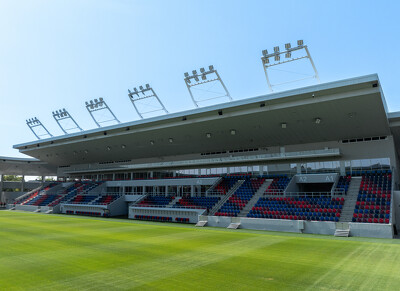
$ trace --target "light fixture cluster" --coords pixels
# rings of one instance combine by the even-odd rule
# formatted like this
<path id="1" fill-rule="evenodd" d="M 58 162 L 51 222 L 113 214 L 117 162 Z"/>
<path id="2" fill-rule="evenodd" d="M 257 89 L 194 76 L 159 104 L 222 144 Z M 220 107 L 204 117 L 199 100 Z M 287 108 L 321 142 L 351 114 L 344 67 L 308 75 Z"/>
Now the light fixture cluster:
<path id="1" fill-rule="evenodd" d="M 26 123 L 35 136 L 39 139 L 41 139 L 42 136 L 53 137 L 53 136 L 41 122 L 37 117 L 35 117 L 27 120 L 26 119 Z M 36 132 L 37 127 L 41 129 L 41 132 Z"/>
<path id="2" fill-rule="evenodd" d="M 167 114 L 169 113 L 155 92 L 152 87 L 148 84 L 146 84 L 145 87 L 141 86 L 140 85 L 138 90 L 135 86 L 132 91 L 128 89 L 128 95 L 133 105 L 135 110 L 139 116 L 139 117 L 143 119 L 144 117 L 143 115 L 159 111 L 163 111 Z M 157 101 L 159 107 L 155 106 L 150 106 L 153 108 L 149 111 L 142 111 L 140 107 L 137 103 L 144 99 L 152 99 Z"/>
<path id="3" fill-rule="evenodd" d="M 233 100 L 230 94 L 220 76 L 214 66 L 210 65 L 207 70 L 203 67 L 199 69 L 200 73 L 197 72 L 197 70 L 192 70 L 192 75 L 187 72 L 184 73 L 184 80 L 192 100 L 196 107 L 199 107 L 199 103 L 210 100 L 215 99 L 226 97 L 231 101 Z M 198 100 L 192 90 L 193 87 L 205 84 L 210 82 L 219 82 L 223 88 L 225 92 L 225 94 L 221 96 L 215 96 L 205 99 Z"/>
<path id="4" fill-rule="evenodd" d="M 105 101 L 101 96 L 99 99 L 90 100 L 89 102 L 87 101 L 85 102 L 86 108 L 94 121 L 98 127 L 101 127 L 101 123 L 103 123 L 113 121 L 120 123 L 120 122 L 115 115 L 111 110 Z M 102 111 L 100 110 L 107 111 L 112 117 L 113 118 L 106 120 L 101 120 L 96 118 L 93 113 L 97 111 Z"/>
<path id="5" fill-rule="evenodd" d="M 76 130 L 77 129 L 81 131 L 82 131 L 82 129 L 77 123 L 74 119 L 64 107 L 63 109 L 57 110 L 52 112 L 53 117 L 61 129 L 65 134 L 68 134 L 68 131 Z M 64 121 L 62 120 L 67 120 L 71 121 L 74 125 L 73 127 L 67 128 L 62 125 L 61 121 Z"/>
<path id="6" fill-rule="evenodd" d="M 264 70 L 268 85 L 271 91 L 273 91 L 273 86 L 276 86 L 292 82 L 294 82 L 310 78 L 315 78 L 320 83 L 319 75 L 312 58 L 306 44 L 305 46 L 303 40 L 297 40 L 297 46 L 292 47 L 291 43 L 285 43 L 285 49 L 281 51 L 279 46 L 275 46 L 272 53 L 269 53 L 267 49 L 263 50 L 261 58 Z M 294 61 L 297 61 L 305 58 L 309 59 L 311 65 L 314 71 L 314 75 L 306 78 L 293 80 L 280 84 L 271 84 L 270 79 L 268 73 L 268 69 L 273 66 L 279 65 Z M 292 53 L 296 51 L 302 52 L 300 51 L 304 50 L 303 54 L 299 53 L 300 55 L 296 57 L 292 57 Z M 281 55 L 285 56 L 285 60 L 281 60 Z"/>

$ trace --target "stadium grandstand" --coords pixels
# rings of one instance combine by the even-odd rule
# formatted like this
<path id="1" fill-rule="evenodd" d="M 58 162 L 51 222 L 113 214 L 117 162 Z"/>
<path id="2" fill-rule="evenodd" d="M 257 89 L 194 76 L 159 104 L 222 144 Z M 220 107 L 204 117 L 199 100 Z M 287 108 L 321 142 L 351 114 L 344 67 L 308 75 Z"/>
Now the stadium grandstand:
<path id="1" fill-rule="evenodd" d="M 57 181 L 50 183 L 39 182 L 16 197 L 1 198 L 8 208 L 37 212 L 109 217 L 114 216 L 125 216 L 130 219 L 184 223 L 206 226 L 268 230 L 348 236 L 363 236 L 391 238 L 395 235 L 400 193 L 398 189 L 398 151 L 400 139 L 400 112 L 388 112 L 382 89 L 377 75 L 369 75 L 326 83 L 235 101 L 125 123 L 43 139 L 13 146 L 33 159 L 19 159 L 1 158 L 0 169 L 2 174 L 57 176 Z M 1 183 L 2 190 L 9 187 Z"/>

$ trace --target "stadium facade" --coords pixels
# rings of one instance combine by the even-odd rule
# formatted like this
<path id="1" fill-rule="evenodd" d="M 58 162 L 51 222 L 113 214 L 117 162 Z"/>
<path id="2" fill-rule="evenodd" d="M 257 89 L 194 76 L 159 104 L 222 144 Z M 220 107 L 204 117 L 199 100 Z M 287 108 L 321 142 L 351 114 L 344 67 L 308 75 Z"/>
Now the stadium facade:
<path id="1" fill-rule="evenodd" d="M 398 174 L 398 163 L 400 135 L 400 112 L 389 112 L 378 77 L 374 74 L 250 98 L 126 123 L 20 144 L 13 147 L 33 159 L 18 159 L 4 158 L 0 164 L 0 174 L 35 175 L 39 176 L 56 175 L 60 182 L 40 185 L 31 191 L 24 191 L 18 197 L 2 196 L 9 208 L 40 212 L 100 216 L 128 215 L 131 219 L 169 221 L 221 227 L 258 229 L 310 233 L 380 237 L 393 237 L 396 233 L 396 222 L 400 221 Z"/>

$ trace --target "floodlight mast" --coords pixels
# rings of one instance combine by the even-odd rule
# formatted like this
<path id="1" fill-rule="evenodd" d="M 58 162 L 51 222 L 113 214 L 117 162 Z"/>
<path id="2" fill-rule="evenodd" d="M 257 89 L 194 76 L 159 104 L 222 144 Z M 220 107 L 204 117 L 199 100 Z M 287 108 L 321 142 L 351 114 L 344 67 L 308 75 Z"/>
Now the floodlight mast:
<path id="1" fill-rule="evenodd" d="M 163 111 L 167 114 L 169 113 L 153 89 L 149 84 L 146 84 L 145 87 L 141 86 L 139 86 L 139 91 L 135 86 L 133 90 L 134 91 L 132 91 L 128 89 L 128 95 L 135 109 L 135 110 L 142 120 L 144 118 L 143 115 L 146 114 L 154 112 Z M 158 102 L 160 104 L 160 108 L 157 109 L 144 112 L 141 112 L 135 103 L 136 102 L 137 102 L 141 100 L 148 99 L 151 98 L 155 98 Z"/>
<path id="2" fill-rule="evenodd" d="M 262 51 L 263 56 L 261 58 L 266 78 L 269 89 L 273 92 L 273 86 L 281 85 L 283 84 L 274 84 L 276 85 L 271 84 L 270 79 L 268 73 L 268 68 L 286 63 L 303 59 L 307 58 L 310 62 L 315 74 L 311 78 L 315 78 L 319 84 L 320 80 L 318 72 L 308 49 L 307 45 L 304 45 L 303 40 L 297 40 L 297 47 L 291 47 L 290 43 L 285 44 L 285 50 L 280 52 L 279 46 L 274 47 L 274 52 L 269 54 L 267 50 Z M 304 56 L 296 57 L 297 58 L 292 57 L 292 52 L 302 50 L 303 48 L 306 54 Z M 280 55 L 285 54 L 285 57 L 287 60 L 280 61 Z M 298 79 L 290 82 L 298 81 L 310 78 L 310 76 L 306 78 Z M 269 58 L 273 57 L 275 61 L 271 63 Z"/>
<path id="3" fill-rule="evenodd" d="M 229 98 L 229 102 L 233 100 L 228 90 L 217 71 L 211 64 L 208 71 L 207 72 L 204 68 L 200 68 L 200 74 L 198 74 L 196 70 L 192 70 L 192 75 L 189 75 L 189 73 L 184 73 L 184 80 L 192 100 L 196 107 L 199 107 L 199 103 L 213 99 L 221 98 L 225 97 Z M 225 95 L 220 96 L 206 99 L 204 100 L 196 100 L 191 89 L 192 87 L 208 83 L 210 82 L 220 82 L 225 92 Z M 215 74 L 215 78 L 207 79 L 207 75 L 211 75 L 209 74 Z M 202 80 L 200 81 L 199 76 Z"/>
<path id="4" fill-rule="evenodd" d="M 69 130 L 80 129 L 78 130 L 83 131 L 82 129 L 77 123 L 74 119 L 65 108 L 58 110 L 57 110 L 53 112 L 52 111 L 53 117 L 61 129 L 64 133 L 64 134 L 68 134 L 67 130 L 68 131 Z M 71 120 L 75 125 L 75 127 L 69 128 L 64 128 L 62 125 L 60 121 L 64 120 L 68 120 L 67 119 Z"/>
<path id="5" fill-rule="evenodd" d="M 89 102 L 85 102 L 85 104 L 86 108 L 94 121 L 98 127 L 101 127 L 101 123 L 103 123 L 111 121 L 116 121 L 117 123 L 121 123 L 120 122 L 108 106 L 102 97 L 98 99 L 90 100 Z M 112 115 L 113 119 L 103 121 L 97 120 L 93 114 L 93 112 L 100 111 L 102 110 L 106 110 Z"/>
<path id="6" fill-rule="evenodd" d="M 53 136 L 47 129 L 40 121 L 37 117 L 36 117 L 26 120 L 26 123 L 30 129 L 36 137 L 37 139 L 41 139 L 42 136 L 47 135 L 50 137 L 54 137 Z M 34 128 L 39 127 L 43 129 L 46 133 L 44 134 L 37 134 L 34 129 Z"/>

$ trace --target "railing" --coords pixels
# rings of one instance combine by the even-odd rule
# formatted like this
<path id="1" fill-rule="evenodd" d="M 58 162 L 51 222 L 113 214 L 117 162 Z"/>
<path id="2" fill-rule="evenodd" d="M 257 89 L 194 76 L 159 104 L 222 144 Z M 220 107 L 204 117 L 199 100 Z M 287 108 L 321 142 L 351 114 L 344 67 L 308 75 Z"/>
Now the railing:
<path id="1" fill-rule="evenodd" d="M 284 196 L 287 197 L 303 197 L 303 196 L 315 198 L 322 197 L 332 197 L 332 193 L 330 192 L 286 192 Z M 343 194 L 344 193 L 340 194 L 343 195 Z"/>
<path id="2" fill-rule="evenodd" d="M 178 161 L 174 161 L 154 163 L 134 164 L 114 165 L 114 169 L 123 169 L 127 171 L 143 169 L 141 170 L 159 168 L 171 168 L 207 165 L 226 163 L 261 162 L 259 161 L 279 160 L 300 157 L 309 157 L 332 156 L 339 156 L 340 152 L 339 148 L 334 148 L 332 149 L 327 149 L 304 151 L 278 153 L 254 155 L 213 158 Z M 78 173 L 96 169 L 103 169 L 101 168 L 110 169 L 106 166 L 102 165 L 94 168 L 78 167 L 74 167 L 74 169 L 66 171 L 66 173 Z"/>

